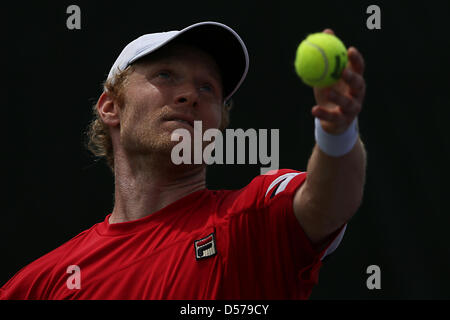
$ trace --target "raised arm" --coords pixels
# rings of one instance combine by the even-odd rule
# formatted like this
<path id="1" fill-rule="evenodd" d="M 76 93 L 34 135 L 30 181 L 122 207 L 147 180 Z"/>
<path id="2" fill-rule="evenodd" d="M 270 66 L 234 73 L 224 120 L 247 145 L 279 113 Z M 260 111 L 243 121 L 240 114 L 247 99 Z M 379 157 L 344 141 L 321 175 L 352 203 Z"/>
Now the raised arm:
<path id="1" fill-rule="evenodd" d="M 324 246 L 330 235 L 343 225 L 354 215 L 361 203 L 365 179 L 366 161 L 366 153 L 362 142 L 357 136 L 356 142 L 350 145 L 350 151 L 342 155 L 330 155 L 316 143 L 308 163 L 307 170 L 308 175 L 306 181 L 297 192 L 294 198 L 294 212 L 304 231 L 319 250 Z M 317 105 L 312 108 L 312 113 L 320 122 L 321 130 L 332 139 L 327 141 L 333 145 L 335 137 L 347 135 L 354 126 L 361 109 L 365 93 L 365 82 L 363 77 L 364 65 L 363 57 L 354 47 L 350 47 L 348 51 L 349 65 L 343 72 L 342 78 L 338 84 L 330 88 L 320 89 L 314 88 Z M 326 29 L 325 32 L 332 33 L 331 29 Z"/>

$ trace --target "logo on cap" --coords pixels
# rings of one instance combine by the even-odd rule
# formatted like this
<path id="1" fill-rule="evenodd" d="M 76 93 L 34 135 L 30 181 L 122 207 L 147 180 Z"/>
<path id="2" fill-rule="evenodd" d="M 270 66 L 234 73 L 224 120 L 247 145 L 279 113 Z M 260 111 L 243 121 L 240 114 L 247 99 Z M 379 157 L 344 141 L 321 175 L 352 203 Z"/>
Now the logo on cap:
<path id="1" fill-rule="evenodd" d="M 216 248 L 215 237 L 214 232 L 201 239 L 197 240 L 194 241 L 194 245 L 196 258 L 198 260 L 206 258 L 213 256 L 217 253 Z"/>

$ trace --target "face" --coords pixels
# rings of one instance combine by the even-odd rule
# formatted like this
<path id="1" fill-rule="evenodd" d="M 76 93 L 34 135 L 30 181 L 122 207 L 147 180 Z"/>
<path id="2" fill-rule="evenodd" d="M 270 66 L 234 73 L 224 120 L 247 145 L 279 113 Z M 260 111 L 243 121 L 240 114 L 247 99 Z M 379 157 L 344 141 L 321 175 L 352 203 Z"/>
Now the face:
<path id="1" fill-rule="evenodd" d="M 202 121 L 202 132 L 210 128 L 219 128 L 221 120 L 223 96 L 221 79 L 218 67 L 211 56 L 197 48 L 185 45 L 176 45 L 164 49 L 156 55 L 145 58 L 135 64 L 135 70 L 130 74 L 124 90 L 123 103 L 120 113 L 120 142 L 127 151 L 140 154 L 148 154 L 154 152 L 170 153 L 173 146 L 179 142 L 170 140 L 172 132 L 178 128 L 184 128 L 190 131 L 192 139 L 194 132 L 193 121 Z"/>

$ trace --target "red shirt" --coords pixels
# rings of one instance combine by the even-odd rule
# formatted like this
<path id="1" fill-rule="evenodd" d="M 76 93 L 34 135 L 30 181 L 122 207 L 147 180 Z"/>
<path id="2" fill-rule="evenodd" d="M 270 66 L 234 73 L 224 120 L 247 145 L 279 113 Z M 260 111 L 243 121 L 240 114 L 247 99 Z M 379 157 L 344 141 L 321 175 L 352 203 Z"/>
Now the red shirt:
<path id="1" fill-rule="evenodd" d="M 316 253 L 293 213 L 293 198 L 296 190 L 305 181 L 306 173 L 283 169 L 272 175 L 257 176 L 245 187 L 239 190 L 200 190 L 189 195 L 144 218 L 129 222 L 108 224 L 109 214 L 105 219 L 22 269 L 0 289 L 0 299 L 239 299 L 307 299 L 317 281 L 322 259 L 327 249 Z M 336 247 L 342 237 L 345 227 L 330 245 Z"/>

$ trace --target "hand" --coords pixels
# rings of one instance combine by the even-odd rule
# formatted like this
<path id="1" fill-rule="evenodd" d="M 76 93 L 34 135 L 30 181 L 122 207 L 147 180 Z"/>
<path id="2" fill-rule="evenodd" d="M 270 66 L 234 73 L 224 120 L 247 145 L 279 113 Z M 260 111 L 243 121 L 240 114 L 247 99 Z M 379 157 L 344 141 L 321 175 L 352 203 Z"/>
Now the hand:
<path id="1" fill-rule="evenodd" d="M 314 87 L 314 93 L 317 105 L 312 108 L 312 115 L 320 120 L 323 129 L 330 134 L 339 134 L 344 132 L 361 111 L 366 89 L 365 81 L 363 75 L 365 65 L 363 57 L 355 47 L 350 47 L 347 52 L 349 60 L 347 68 L 343 71 L 341 79 L 335 84 L 329 87 L 323 88 Z M 330 29 L 326 29 L 322 32 L 333 34 L 335 33 Z"/>

